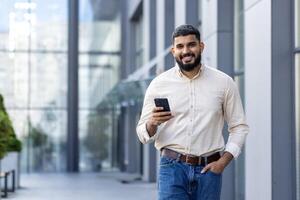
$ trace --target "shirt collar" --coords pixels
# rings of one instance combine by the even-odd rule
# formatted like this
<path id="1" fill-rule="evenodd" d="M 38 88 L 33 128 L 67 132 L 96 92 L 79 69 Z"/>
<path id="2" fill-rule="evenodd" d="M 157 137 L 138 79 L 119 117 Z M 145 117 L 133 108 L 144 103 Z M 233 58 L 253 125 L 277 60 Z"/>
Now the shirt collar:
<path id="1" fill-rule="evenodd" d="M 205 67 L 204 64 L 201 64 L 201 67 L 197 74 L 190 80 L 193 80 L 199 77 L 203 72 Z M 182 78 L 184 77 L 185 78 L 190 79 L 184 75 L 181 70 L 177 63 L 175 64 L 177 65 L 175 65 L 177 69 L 176 70 L 178 75 Z"/>

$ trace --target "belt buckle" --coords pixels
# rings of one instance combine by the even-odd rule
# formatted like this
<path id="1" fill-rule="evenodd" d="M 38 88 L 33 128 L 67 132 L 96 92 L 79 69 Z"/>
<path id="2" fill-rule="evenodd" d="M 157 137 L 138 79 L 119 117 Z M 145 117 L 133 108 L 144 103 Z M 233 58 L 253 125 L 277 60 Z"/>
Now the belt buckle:
<path id="1" fill-rule="evenodd" d="M 195 165 L 195 163 L 193 161 L 194 158 L 197 158 L 193 156 L 186 155 L 185 160 L 186 163 L 193 165 Z"/>
<path id="2" fill-rule="evenodd" d="M 185 160 L 186 163 L 190 164 L 189 160 L 190 156 L 186 155 Z"/>

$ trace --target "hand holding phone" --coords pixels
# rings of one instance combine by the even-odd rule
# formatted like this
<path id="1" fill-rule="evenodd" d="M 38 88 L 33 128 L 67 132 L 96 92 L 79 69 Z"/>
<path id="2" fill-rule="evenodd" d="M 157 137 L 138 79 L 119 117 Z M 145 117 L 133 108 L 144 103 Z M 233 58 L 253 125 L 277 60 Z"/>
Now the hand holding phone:
<path id="1" fill-rule="evenodd" d="M 155 98 L 154 100 L 156 107 L 163 107 L 164 109 L 160 111 L 163 112 L 169 112 L 170 110 L 170 108 L 169 103 L 167 98 Z"/>
<path id="2" fill-rule="evenodd" d="M 167 98 L 155 98 L 154 100 L 156 108 L 155 107 L 152 111 L 152 115 L 148 122 L 146 124 L 146 128 L 148 132 L 150 137 L 151 137 L 156 133 L 157 127 L 158 126 L 163 123 L 169 120 L 173 117 L 170 111 L 170 108 L 169 103 Z M 159 110 L 157 107 L 163 108 L 163 110 Z"/>

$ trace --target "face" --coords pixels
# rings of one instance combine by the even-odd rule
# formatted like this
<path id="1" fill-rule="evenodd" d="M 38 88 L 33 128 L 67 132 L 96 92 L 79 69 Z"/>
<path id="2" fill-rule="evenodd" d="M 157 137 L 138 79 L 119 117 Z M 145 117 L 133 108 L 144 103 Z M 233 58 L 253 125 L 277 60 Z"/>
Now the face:
<path id="1" fill-rule="evenodd" d="M 203 50 L 204 46 L 204 44 L 198 40 L 197 39 L 195 35 L 191 34 L 192 35 L 183 36 L 179 36 L 174 38 L 173 46 L 171 50 L 172 53 L 181 70 L 187 71 L 191 71 L 197 67 L 201 62 L 201 54 Z"/>

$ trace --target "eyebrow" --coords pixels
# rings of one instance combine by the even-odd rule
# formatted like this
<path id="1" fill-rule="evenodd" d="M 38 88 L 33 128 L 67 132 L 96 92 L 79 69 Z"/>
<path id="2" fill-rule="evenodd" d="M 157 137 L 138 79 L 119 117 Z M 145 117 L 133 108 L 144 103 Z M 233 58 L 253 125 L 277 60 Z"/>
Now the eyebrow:
<path id="1" fill-rule="evenodd" d="M 187 45 L 196 44 L 198 42 L 194 41 L 190 41 L 192 42 L 189 42 L 185 44 L 183 43 L 179 43 L 174 46 L 178 47 L 176 46 L 182 46 Z"/>

